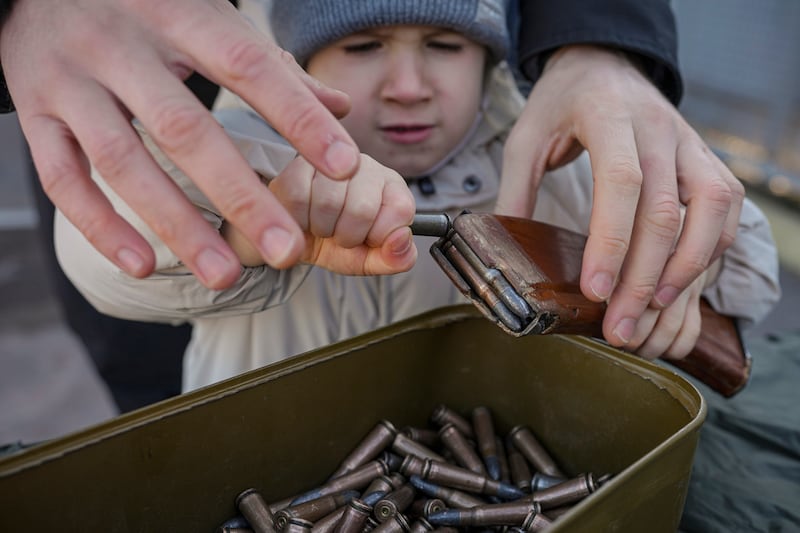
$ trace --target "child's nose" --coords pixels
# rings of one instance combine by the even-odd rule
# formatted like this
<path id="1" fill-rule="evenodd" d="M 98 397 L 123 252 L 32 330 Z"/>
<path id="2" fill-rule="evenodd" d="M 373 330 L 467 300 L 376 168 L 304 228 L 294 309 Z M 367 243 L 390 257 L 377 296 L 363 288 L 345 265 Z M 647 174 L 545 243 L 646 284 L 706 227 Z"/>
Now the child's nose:
<path id="1" fill-rule="evenodd" d="M 429 98 L 431 94 L 431 90 L 425 70 L 424 60 L 414 54 L 398 54 L 387 63 L 385 82 L 383 86 L 383 97 L 392 100 L 403 103 L 410 103 Z"/>

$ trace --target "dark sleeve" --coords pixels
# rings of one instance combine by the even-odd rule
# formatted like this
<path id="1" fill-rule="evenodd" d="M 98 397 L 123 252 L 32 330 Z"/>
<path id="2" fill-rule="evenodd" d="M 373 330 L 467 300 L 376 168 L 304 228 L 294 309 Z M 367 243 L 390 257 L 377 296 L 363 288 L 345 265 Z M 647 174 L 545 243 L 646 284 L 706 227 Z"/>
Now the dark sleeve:
<path id="1" fill-rule="evenodd" d="M 521 69 L 530 80 L 535 81 L 550 54 L 559 47 L 570 44 L 595 44 L 613 47 L 635 55 L 651 80 L 673 104 L 677 104 L 681 99 L 683 87 L 677 61 L 677 36 L 675 20 L 669 0 L 620 0 L 608 1 L 586 0 L 520 0 L 520 11 L 518 55 Z"/>
<path id="2" fill-rule="evenodd" d="M 7 88 L 4 75 L 2 69 L 2 65 L 0 65 L 0 113 L 6 113 L 14 110 L 10 95 Z M 13 2 L 13 0 L 0 0 L 0 30 L 8 14 L 10 13 Z"/>

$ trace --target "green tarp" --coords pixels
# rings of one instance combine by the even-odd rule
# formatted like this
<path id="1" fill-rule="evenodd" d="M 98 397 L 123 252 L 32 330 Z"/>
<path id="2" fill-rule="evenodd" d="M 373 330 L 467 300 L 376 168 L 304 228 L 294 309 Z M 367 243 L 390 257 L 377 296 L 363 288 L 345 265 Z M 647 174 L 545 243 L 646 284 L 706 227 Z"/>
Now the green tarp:
<path id="1" fill-rule="evenodd" d="M 726 400 L 690 378 L 708 401 L 708 417 L 702 428 L 680 530 L 687 533 L 782 532 L 800 532 L 800 336 L 799 332 L 750 340 L 748 347 L 753 359 L 751 377 L 747 386 L 738 395 Z"/>

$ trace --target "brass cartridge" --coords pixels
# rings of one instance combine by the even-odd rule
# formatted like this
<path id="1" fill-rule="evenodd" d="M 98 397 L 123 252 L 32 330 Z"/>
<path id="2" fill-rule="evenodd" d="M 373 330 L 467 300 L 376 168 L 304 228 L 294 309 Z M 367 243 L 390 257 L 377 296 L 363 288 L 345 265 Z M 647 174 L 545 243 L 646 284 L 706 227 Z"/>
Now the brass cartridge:
<path id="1" fill-rule="evenodd" d="M 330 480 L 326 483 L 299 496 L 293 500 L 292 505 L 297 505 L 304 502 L 332 494 L 348 490 L 360 490 L 367 486 L 377 477 L 382 475 L 386 475 L 389 471 L 387 464 L 380 460 L 373 460 L 352 471 L 337 478 Z"/>
<path id="2" fill-rule="evenodd" d="M 509 436 L 515 446 L 526 458 L 534 467 L 538 471 L 548 475 L 559 477 L 565 477 L 545 448 L 539 442 L 529 428 L 525 426 L 516 426 L 510 431 Z"/>
<path id="3" fill-rule="evenodd" d="M 332 494 L 287 507 L 279 511 L 274 514 L 274 523 L 275 527 L 278 531 L 282 531 L 288 524 L 292 518 L 299 518 L 314 522 L 318 520 L 357 497 L 359 493 L 353 490 L 348 490 Z"/>
<path id="4" fill-rule="evenodd" d="M 528 497 L 514 502 L 510 502 L 495 504 L 487 504 L 473 507 L 469 509 L 448 509 L 432 515 L 427 518 L 432 524 L 457 527 L 510 526 L 519 526 L 531 512 L 539 513 L 541 509 L 538 503 L 534 502 Z"/>
<path id="5" fill-rule="evenodd" d="M 438 435 L 441 442 L 453 455 L 456 461 L 462 466 L 479 475 L 486 476 L 487 472 L 483 462 L 473 447 L 461 431 L 452 422 L 448 422 L 439 429 Z"/>
<path id="6" fill-rule="evenodd" d="M 471 247 L 458 233 L 454 231 L 449 238 L 451 242 L 482 280 L 488 284 L 502 303 L 518 317 L 523 321 L 527 321 L 535 314 L 523 297 L 518 293 L 499 270 L 485 265 Z"/>
<path id="7" fill-rule="evenodd" d="M 441 461 L 446 461 L 443 457 L 427 447 L 399 432 L 395 437 L 392 444 L 392 450 L 401 455 L 402 456 L 407 456 L 411 455 L 423 458 L 435 459 Z"/>
<path id="8" fill-rule="evenodd" d="M 402 431 L 402 433 L 411 439 L 430 448 L 433 448 L 437 446 L 439 442 L 439 434 L 434 430 L 407 426 Z"/>
<path id="9" fill-rule="evenodd" d="M 334 533 L 347 507 L 346 506 L 342 506 L 314 523 L 312 527 L 312 533 Z"/>
<path id="10" fill-rule="evenodd" d="M 406 481 L 405 477 L 398 473 L 394 473 L 391 475 L 384 475 L 374 479 L 364 491 L 361 499 L 368 505 L 372 506 L 387 494 L 403 485 Z"/>
<path id="11" fill-rule="evenodd" d="M 523 330 L 523 323 L 518 316 L 509 309 L 482 274 L 473 267 L 459 249 L 451 242 L 444 242 L 441 247 L 441 251 L 467 283 L 477 296 L 508 329 L 518 332 Z"/>
<path id="12" fill-rule="evenodd" d="M 274 524 L 274 517 L 260 493 L 255 488 L 249 488 L 239 494 L 235 500 L 235 506 L 246 519 L 255 533 L 277 533 Z"/>
<path id="13" fill-rule="evenodd" d="M 500 461 L 497 449 L 497 442 L 492 415 L 489 409 L 484 406 L 478 406 L 472 410 L 472 425 L 475 432 L 478 448 L 480 453 L 483 458 L 487 473 L 492 480 L 499 480 L 501 475 L 500 468 Z"/>
<path id="14" fill-rule="evenodd" d="M 531 471 L 530 466 L 525 457 L 518 450 L 510 438 L 507 438 L 506 447 L 506 454 L 508 458 L 509 467 L 512 484 L 521 490 L 527 492 L 534 490 L 532 487 L 534 477 Z"/>
<path id="15" fill-rule="evenodd" d="M 422 518 L 426 518 L 431 514 L 446 509 L 446 505 L 444 501 L 438 498 L 417 498 L 412 503 L 407 510 L 406 513 L 409 517 Z"/>
<path id="16" fill-rule="evenodd" d="M 278 511 L 285 508 L 290 506 L 295 499 L 299 496 L 296 494 L 278 501 L 269 503 L 268 506 L 273 515 Z"/>
<path id="17" fill-rule="evenodd" d="M 434 526 L 424 518 L 420 517 L 411 523 L 409 533 L 427 533 L 433 530 Z"/>
<path id="18" fill-rule="evenodd" d="M 444 501 L 450 507 L 465 509 L 485 504 L 485 500 L 468 493 L 447 487 L 443 487 L 427 481 L 416 475 L 411 475 L 408 481 L 419 491 L 433 498 L 438 498 Z"/>
<path id="19" fill-rule="evenodd" d="M 407 476 L 415 475 L 439 485 L 485 495 L 498 497 L 507 500 L 513 500 L 521 497 L 525 494 L 515 487 L 488 478 L 477 474 L 467 469 L 443 462 L 429 459 L 423 459 L 413 456 L 407 456 L 401 466 L 401 472 Z"/>
<path id="20" fill-rule="evenodd" d="M 563 477 L 550 476 L 537 471 L 530 480 L 530 488 L 531 492 L 542 490 L 566 481 L 567 479 Z"/>
<path id="21" fill-rule="evenodd" d="M 549 509 L 575 503 L 581 500 L 595 491 L 597 487 L 594 477 L 590 472 L 549 487 L 532 493 L 531 498 L 540 504 L 543 509 Z"/>
<path id="22" fill-rule="evenodd" d="M 543 531 L 551 525 L 553 522 L 539 511 L 531 511 L 525 518 L 522 524 L 521 529 L 526 532 L 533 533 Z"/>
<path id="23" fill-rule="evenodd" d="M 456 411 L 441 403 L 440 405 L 436 406 L 432 412 L 430 418 L 433 423 L 440 427 L 446 425 L 447 423 L 451 423 L 457 427 L 465 437 L 474 438 L 474 433 L 470 422 Z"/>
<path id="24" fill-rule="evenodd" d="M 378 455 L 378 459 L 386 463 L 390 472 L 398 471 L 399 467 L 402 462 L 403 457 L 399 455 L 387 450 Z"/>
<path id="25" fill-rule="evenodd" d="M 380 525 L 381 523 L 374 518 L 375 517 L 371 515 L 367 517 L 362 533 L 368 533 L 372 531 Z"/>
<path id="26" fill-rule="evenodd" d="M 381 523 L 371 531 L 377 533 L 408 533 L 410 529 L 410 525 L 406 517 L 401 513 L 393 515 L 387 520 Z"/>
<path id="27" fill-rule="evenodd" d="M 390 445 L 398 431 L 388 420 L 381 420 L 344 459 L 331 477 L 333 479 L 353 470 L 369 461 L 374 459 L 384 450 Z"/>
<path id="28" fill-rule="evenodd" d="M 312 522 L 304 519 L 298 518 L 291 518 L 284 530 L 287 533 L 308 533 L 312 530 L 313 524 Z"/>
<path id="29" fill-rule="evenodd" d="M 385 496 L 374 505 L 374 516 L 380 522 L 384 522 L 393 516 L 399 513 L 404 513 L 416 497 L 416 489 L 409 482 L 400 487 Z"/>
<path id="30" fill-rule="evenodd" d="M 372 506 L 366 504 L 358 498 L 354 498 L 348 503 L 336 528 L 334 533 L 359 533 L 363 530 L 367 517 L 369 517 L 373 510 Z"/>

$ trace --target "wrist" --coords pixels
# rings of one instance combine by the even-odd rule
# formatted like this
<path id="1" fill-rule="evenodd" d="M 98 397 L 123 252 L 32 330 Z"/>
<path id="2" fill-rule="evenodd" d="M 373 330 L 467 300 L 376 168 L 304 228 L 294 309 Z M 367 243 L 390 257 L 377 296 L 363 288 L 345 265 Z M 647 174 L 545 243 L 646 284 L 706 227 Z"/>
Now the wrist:
<path id="1" fill-rule="evenodd" d="M 614 62 L 620 66 L 633 68 L 647 78 L 642 58 L 636 54 L 616 48 L 601 45 L 589 44 L 577 44 L 560 47 L 547 56 L 542 70 L 543 74 L 561 65 L 582 62 L 602 60 Z"/>

